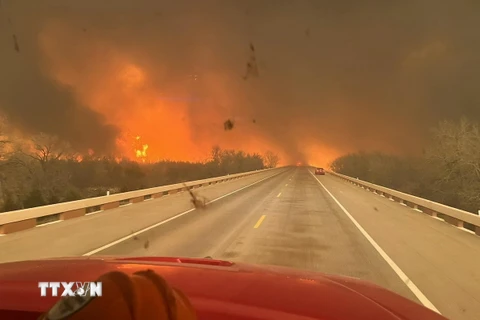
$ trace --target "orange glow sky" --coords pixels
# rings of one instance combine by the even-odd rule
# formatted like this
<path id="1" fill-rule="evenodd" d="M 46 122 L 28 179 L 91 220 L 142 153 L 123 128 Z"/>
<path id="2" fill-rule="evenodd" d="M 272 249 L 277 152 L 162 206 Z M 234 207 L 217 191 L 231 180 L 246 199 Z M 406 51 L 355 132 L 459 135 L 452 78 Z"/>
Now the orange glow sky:
<path id="1" fill-rule="evenodd" d="M 256 130 L 253 117 L 232 118 L 229 108 L 205 108 L 193 117 L 188 110 L 186 99 L 172 97 L 164 94 L 162 88 L 154 85 L 151 77 L 152 73 L 162 72 L 157 66 L 154 70 L 144 67 L 132 57 L 105 41 L 82 43 L 81 37 L 75 38 L 76 46 L 91 48 L 102 54 L 90 56 L 88 64 L 79 67 L 65 52 L 65 46 L 71 46 L 71 34 L 76 32 L 61 22 L 50 22 L 39 36 L 40 47 L 45 56 L 45 64 L 48 68 L 49 76 L 63 85 L 73 88 L 76 98 L 83 104 L 104 115 L 108 123 L 118 126 L 121 130 L 117 143 L 122 155 L 134 159 L 143 146 L 148 145 L 147 159 L 154 161 L 163 159 L 201 161 L 209 156 L 210 148 L 217 144 L 224 148 L 233 148 L 250 152 L 262 153 L 271 149 L 284 159 L 288 157 L 281 148 L 277 148 L 271 141 L 266 140 L 262 134 Z M 222 74 L 212 73 L 203 73 L 201 80 L 194 75 L 186 81 L 203 81 L 209 91 L 227 107 L 231 102 L 228 88 Z M 233 131 L 224 131 L 223 122 L 230 118 L 236 123 Z M 192 122 L 201 127 L 193 132 Z M 103 53 L 108 53 L 109 59 L 105 61 Z"/>

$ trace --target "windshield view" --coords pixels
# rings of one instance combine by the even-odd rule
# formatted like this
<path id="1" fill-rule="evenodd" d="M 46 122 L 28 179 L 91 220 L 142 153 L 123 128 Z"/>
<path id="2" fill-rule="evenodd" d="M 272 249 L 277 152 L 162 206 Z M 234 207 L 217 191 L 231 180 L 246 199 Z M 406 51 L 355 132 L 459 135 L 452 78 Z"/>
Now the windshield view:
<path id="1" fill-rule="evenodd" d="M 436 0 L 401 1 L 241 0 L 0 0 L 0 319 L 336 319 L 480 320 L 480 15 L 480 2 Z"/>

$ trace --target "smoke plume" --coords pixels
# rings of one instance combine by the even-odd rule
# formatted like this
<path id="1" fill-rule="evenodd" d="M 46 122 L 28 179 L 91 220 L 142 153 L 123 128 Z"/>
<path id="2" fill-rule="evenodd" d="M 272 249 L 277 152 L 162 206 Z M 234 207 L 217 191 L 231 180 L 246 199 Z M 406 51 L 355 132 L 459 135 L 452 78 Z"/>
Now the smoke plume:
<path id="1" fill-rule="evenodd" d="M 480 39 L 477 34 L 480 29 L 480 3 L 476 1 L 423 0 L 419 1 L 282 1 L 278 0 L 250 1 L 219 0 L 189 1 L 99 1 L 89 0 L 11 1 L 2 0 L 0 8 L 0 110 L 16 125 L 29 132 L 43 131 L 63 137 L 79 148 L 107 152 L 115 148 L 130 152 L 128 136 L 141 136 L 153 158 L 203 159 L 213 144 L 263 153 L 267 149 L 277 151 L 285 162 L 323 163 L 342 153 L 363 149 L 408 154 L 420 152 L 430 126 L 442 119 L 454 119 L 463 116 L 480 121 L 480 93 L 477 88 L 480 77 Z M 230 118 L 234 123 L 232 130 L 224 131 L 224 124 Z"/>

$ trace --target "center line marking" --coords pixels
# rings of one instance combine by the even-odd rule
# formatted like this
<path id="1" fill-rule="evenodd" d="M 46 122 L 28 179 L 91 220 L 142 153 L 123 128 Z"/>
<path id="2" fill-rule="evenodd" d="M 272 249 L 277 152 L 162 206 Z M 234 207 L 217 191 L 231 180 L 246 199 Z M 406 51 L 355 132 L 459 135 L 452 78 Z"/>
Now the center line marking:
<path id="1" fill-rule="evenodd" d="M 258 228 L 261 224 L 265 218 L 267 216 L 263 215 L 262 215 L 255 225 L 254 228 Z"/>
<path id="2" fill-rule="evenodd" d="M 281 192 L 277 195 L 277 197 L 281 197 L 279 196 L 283 193 Z"/>
<path id="3" fill-rule="evenodd" d="M 393 270 L 401 280 L 412 292 L 420 301 L 423 305 L 432 310 L 440 314 L 442 314 L 439 311 L 433 304 L 420 290 L 413 282 L 388 255 L 378 244 L 357 221 L 337 199 L 325 186 L 312 172 L 309 172 L 313 177 L 322 187 L 329 195 L 345 214 L 381 256 Z"/>
<path id="4" fill-rule="evenodd" d="M 196 208 L 191 208 L 191 209 L 175 215 L 160 222 L 154 224 L 148 227 L 142 229 L 131 234 L 109 243 L 96 249 L 89 251 L 81 256 L 90 256 L 97 253 L 116 245 L 143 233 L 150 230 L 160 226 L 196 210 Z M 276 176 L 286 171 L 282 171 L 279 172 L 261 179 L 250 184 L 230 192 L 210 201 L 206 203 L 207 205 L 218 201 L 229 196 L 246 189 L 268 179 Z"/>

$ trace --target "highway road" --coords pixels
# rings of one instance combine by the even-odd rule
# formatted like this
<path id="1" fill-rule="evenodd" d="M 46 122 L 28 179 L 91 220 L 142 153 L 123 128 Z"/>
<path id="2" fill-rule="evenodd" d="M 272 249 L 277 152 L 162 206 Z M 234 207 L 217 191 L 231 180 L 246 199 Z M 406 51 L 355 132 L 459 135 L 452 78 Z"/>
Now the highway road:
<path id="1" fill-rule="evenodd" d="M 197 189 L 197 193 L 212 201 L 205 210 L 192 210 L 187 192 L 107 211 L 80 218 L 0 237 L 0 261 L 5 261 L 73 255 L 121 255 L 125 256 L 152 255 L 201 257 L 210 256 L 214 258 L 260 264 L 270 264 L 356 277 L 373 282 L 438 311 L 448 318 L 463 320 L 480 319 L 480 238 L 476 236 L 329 175 L 313 176 L 311 168 L 291 167 Z"/>

